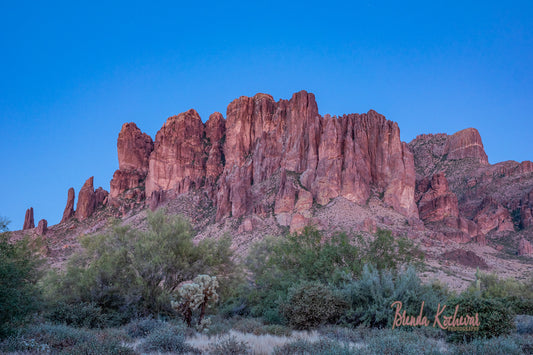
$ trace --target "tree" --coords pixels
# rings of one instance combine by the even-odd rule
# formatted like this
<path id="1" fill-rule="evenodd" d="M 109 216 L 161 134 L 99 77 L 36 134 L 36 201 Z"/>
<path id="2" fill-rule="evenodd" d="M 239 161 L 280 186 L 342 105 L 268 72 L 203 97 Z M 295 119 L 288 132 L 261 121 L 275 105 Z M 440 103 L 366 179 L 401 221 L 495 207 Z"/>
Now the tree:
<path id="1" fill-rule="evenodd" d="M 148 214 L 148 227 L 146 231 L 132 229 L 124 226 L 117 226 L 106 234 L 85 237 L 82 241 L 83 251 L 71 259 L 66 273 L 55 277 L 56 281 L 48 283 L 52 289 L 51 296 L 55 296 L 68 293 L 67 302 L 94 302 L 105 310 L 123 312 L 125 309 L 146 314 L 166 313 L 171 311 L 170 299 L 172 294 L 182 282 L 189 280 L 200 274 L 227 275 L 231 272 L 233 265 L 231 260 L 230 241 L 226 238 L 218 240 L 204 240 L 195 245 L 193 241 L 194 234 L 189 223 L 179 216 L 166 216 L 163 211 Z"/>
<path id="2" fill-rule="evenodd" d="M 25 322 L 30 314 L 38 309 L 39 302 L 39 294 L 36 285 L 39 278 L 38 266 L 40 261 L 32 252 L 28 246 L 28 242 L 26 239 L 13 243 L 9 242 L 9 234 L 0 235 L 0 339 L 13 332 L 17 327 Z M 8 222 L 5 218 L 0 218 L 0 227 L 2 231 L 6 231 Z"/>

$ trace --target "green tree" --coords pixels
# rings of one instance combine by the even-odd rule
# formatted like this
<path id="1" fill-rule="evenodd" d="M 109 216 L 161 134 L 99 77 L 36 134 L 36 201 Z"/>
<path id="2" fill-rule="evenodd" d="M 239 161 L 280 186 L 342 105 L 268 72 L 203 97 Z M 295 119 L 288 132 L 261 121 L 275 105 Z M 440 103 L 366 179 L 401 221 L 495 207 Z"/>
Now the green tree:
<path id="1" fill-rule="evenodd" d="M 26 239 L 13 243 L 9 241 L 9 233 L 0 235 L 0 339 L 15 331 L 16 327 L 24 323 L 32 313 L 38 309 L 39 303 L 39 293 L 36 284 L 39 278 L 38 268 L 40 260 L 30 249 Z M 0 222 L 3 231 L 7 230 L 8 221 L 2 218 Z"/>
<path id="2" fill-rule="evenodd" d="M 198 274 L 220 275 L 222 280 L 233 270 L 233 264 L 231 260 L 230 241 L 226 238 L 218 240 L 204 240 L 195 245 L 193 241 L 194 234 L 190 224 L 179 216 L 166 216 L 162 210 L 155 213 L 149 213 L 147 220 L 148 228 L 144 231 L 118 225 L 106 234 L 85 237 L 81 242 L 84 250 L 69 261 L 66 273 L 49 277 L 48 284 L 50 288 L 49 297 L 57 298 L 58 295 L 67 295 L 65 301 L 70 302 L 93 302 L 106 311 L 126 311 L 153 314 L 171 312 L 170 297 L 181 282 L 193 279 Z"/>

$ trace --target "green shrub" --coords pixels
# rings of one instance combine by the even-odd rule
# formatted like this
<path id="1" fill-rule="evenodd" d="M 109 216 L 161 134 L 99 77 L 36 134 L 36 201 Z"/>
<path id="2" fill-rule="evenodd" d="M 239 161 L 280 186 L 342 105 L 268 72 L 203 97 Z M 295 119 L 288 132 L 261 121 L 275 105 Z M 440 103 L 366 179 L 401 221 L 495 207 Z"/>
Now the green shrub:
<path id="1" fill-rule="evenodd" d="M 184 334 L 174 327 L 168 326 L 157 328 L 146 337 L 139 347 L 139 350 L 143 352 L 173 352 L 180 353 L 195 352 L 195 349 L 186 343 Z"/>
<path id="2" fill-rule="evenodd" d="M 88 303 L 82 302 L 78 304 L 69 304 L 61 301 L 49 306 L 48 310 L 44 314 L 45 319 L 53 323 L 58 323 L 76 327 L 97 328 L 103 328 L 115 325 L 112 321 L 112 317 L 108 314 L 104 313 L 100 307 L 93 303 Z"/>
<path id="3" fill-rule="evenodd" d="M 0 339 L 14 333 L 17 327 L 23 324 L 28 319 L 31 314 L 39 309 L 40 303 L 39 291 L 36 284 L 40 276 L 38 270 L 38 266 L 41 262 L 39 257 L 32 252 L 28 246 L 28 242 L 26 239 L 13 243 L 8 242 L 9 233 L 0 235 Z"/>
<path id="4" fill-rule="evenodd" d="M 508 355 L 519 355 L 528 353 L 515 338 L 503 336 L 505 337 L 497 337 L 489 339 L 475 339 L 470 342 L 465 342 L 451 347 L 450 353 L 454 355 L 472 354 L 473 355 L 499 355 L 503 354 Z"/>
<path id="5" fill-rule="evenodd" d="M 490 299 L 496 298 L 500 299 L 517 314 L 526 314 L 533 315 L 533 276 L 525 282 L 521 282 L 511 278 L 500 279 L 496 274 L 486 274 L 478 271 L 476 274 L 476 279 L 471 285 L 468 290 L 470 292 L 478 292 L 482 297 Z"/>
<path id="6" fill-rule="evenodd" d="M 478 338 L 491 338 L 510 334 L 515 330 L 514 315 L 511 309 L 504 304 L 501 300 L 484 298 L 469 292 L 465 292 L 459 296 L 450 298 L 447 303 L 448 308 L 446 313 L 448 316 L 452 315 L 457 305 L 459 305 L 458 314 L 466 314 L 471 315 L 478 314 L 480 326 L 478 331 L 460 332 L 462 331 L 449 331 L 448 339 L 453 342 L 468 341 Z"/>
<path id="7" fill-rule="evenodd" d="M 318 355 L 350 355 L 357 353 L 347 343 L 341 343 L 326 339 L 323 339 L 315 342 L 311 342 L 306 340 L 299 340 L 288 343 L 282 346 L 275 347 L 274 351 L 274 355 L 311 355 L 309 354 Z"/>
<path id="8" fill-rule="evenodd" d="M 84 329 L 75 328 L 64 325 L 41 324 L 29 327 L 19 338 L 19 343 L 32 342 L 39 348 L 46 348 L 53 352 L 76 354 L 98 355 L 103 354 L 134 354 L 133 350 L 122 345 L 122 339 L 116 337 L 104 331 L 96 332 Z"/>
<path id="9" fill-rule="evenodd" d="M 166 325 L 162 322 L 157 320 L 150 317 L 145 318 L 135 319 L 125 325 L 124 329 L 128 335 L 134 339 L 144 337 L 156 330 Z"/>
<path id="10" fill-rule="evenodd" d="M 380 230 L 372 240 L 365 242 L 361 236 L 338 233 L 328 238 L 321 232 L 313 228 L 306 228 L 300 233 L 291 234 L 276 239 L 272 238 L 267 238 L 253 246 L 246 261 L 246 265 L 252 275 L 253 283 L 241 290 L 241 295 L 245 295 L 246 303 L 241 300 L 235 301 L 235 305 L 249 306 L 251 316 L 259 316 L 271 323 L 282 323 L 283 319 L 278 311 L 280 304 L 286 299 L 289 288 L 298 283 L 305 281 L 315 281 L 338 287 L 344 283 L 360 276 L 365 262 L 373 264 L 379 270 L 387 267 L 396 269 L 405 264 L 419 260 L 421 254 L 411 241 L 405 238 L 395 237 L 388 231 Z"/>
<path id="11" fill-rule="evenodd" d="M 379 335 L 368 339 L 366 342 L 366 347 L 362 349 L 360 353 L 365 355 L 384 354 L 420 355 L 425 354 L 443 354 L 438 348 L 436 341 L 419 335 L 414 333 L 398 330 L 383 329 L 379 331 Z"/>
<path id="12" fill-rule="evenodd" d="M 244 355 L 252 353 L 250 347 L 247 343 L 237 340 L 234 336 L 227 336 L 229 337 L 220 338 L 215 342 L 210 345 L 209 350 L 209 354 L 214 355 Z"/>
<path id="13" fill-rule="evenodd" d="M 424 314 L 429 320 L 435 315 L 439 303 L 444 303 L 447 291 L 437 286 L 423 285 L 412 266 L 403 272 L 397 274 L 387 270 L 380 271 L 366 264 L 360 279 L 345 284 L 344 292 L 350 304 L 350 308 L 343 320 L 352 326 L 364 325 L 369 327 L 392 328 L 395 312 L 391 305 L 396 301 L 402 302 L 402 313 L 404 309 L 409 315 L 418 315 L 424 301 Z"/>
<path id="14" fill-rule="evenodd" d="M 318 282 L 303 282 L 289 289 L 287 300 L 281 306 L 281 313 L 287 319 L 289 324 L 296 329 L 310 329 L 326 323 L 335 323 L 347 308 L 348 305 L 339 294 L 334 292 L 328 287 Z"/>

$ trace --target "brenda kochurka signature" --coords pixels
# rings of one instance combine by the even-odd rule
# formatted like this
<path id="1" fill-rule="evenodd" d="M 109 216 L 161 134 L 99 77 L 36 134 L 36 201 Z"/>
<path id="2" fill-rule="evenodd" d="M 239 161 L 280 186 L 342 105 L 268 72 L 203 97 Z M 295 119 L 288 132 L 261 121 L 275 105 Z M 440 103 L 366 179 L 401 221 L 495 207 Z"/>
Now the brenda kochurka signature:
<path id="1" fill-rule="evenodd" d="M 459 315 L 459 305 L 456 306 L 453 316 L 446 316 L 442 315 L 447 306 L 445 305 L 441 306 L 439 302 L 433 323 L 433 327 L 437 326 L 443 329 L 451 331 L 478 331 L 480 325 L 478 313 L 474 315 L 465 314 L 463 315 Z M 396 301 L 391 304 L 392 308 L 396 307 L 393 325 L 392 328 L 403 326 L 430 326 L 430 321 L 423 315 L 424 301 L 422 303 L 419 316 L 407 315 L 405 309 L 402 314 L 402 301 Z"/>

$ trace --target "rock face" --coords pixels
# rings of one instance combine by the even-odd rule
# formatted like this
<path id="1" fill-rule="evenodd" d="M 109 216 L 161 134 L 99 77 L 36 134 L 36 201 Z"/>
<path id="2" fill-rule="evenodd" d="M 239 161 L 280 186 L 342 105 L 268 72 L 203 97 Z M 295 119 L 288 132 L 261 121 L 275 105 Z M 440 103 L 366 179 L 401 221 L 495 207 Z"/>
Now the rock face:
<path id="1" fill-rule="evenodd" d="M 482 202 L 474 219 L 483 234 L 485 234 L 492 230 L 501 231 L 514 231 L 514 223 L 508 210 L 495 200 L 493 198 L 487 197 Z"/>
<path id="2" fill-rule="evenodd" d="M 90 217 L 93 213 L 96 207 L 96 201 L 93 184 L 93 178 L 95 177 L 90 177 L 84 184 L 79 193 L 77 205 L 75 215 L 80 221 Z"/>
<path id="3" fill-rule="evenodd" d="M 151 137 L 144 133 L 133 123 L 125 123 L 120 131 L 117 142 L 117 148 L 119 164 L 119 170 L 116 170 L 110 184 L 110 194 L 112 199 L 116 199 L 126 191 L 131 190 L 134 199 L 140 198 L 144 198 L 142 188 L 148 172 L 149 162 L 149 158 L 154 146 Z"/>
<path id="4" fill-rule="evenodd" d="M 23 226 L 23 230 L 26 230 L 30 229 L 35 228 L 34 219 L 34 214 L 33 207 L 31 207 L 26 211 L 25 216 L 25 218 Z"/>
<path id="5" fill-rule="evenodd" d="M 528 195 L 524 197 L 521 201 L 520 206 L 521 227 L 524 228 L 528 228 L 532 226 L 533 226 L 533 190 L 531 190 Z"/>
<path id="6" fill-rule="evenodd" d="M 225 166 L 219 181 L 219 190 L 217 196 L 217 221 L 228 216 L 238 217 L 255 212 L 251 187 L 265 182 L 281 170 L 281 184 L 276 198 L 275 211 L 287 215 L 281 218 L 281 224 L 287 224 L 301 191 L 309 192 L 318 205 L 326 205 L 331 199 L 341 196 L 355 203 L 364 204 L 373 191 L 381 195 L 384 202 L 406 216 L 418 215 L 414 198 L 414 186 L 415 182 L 413 156 L 407 147 L 400 141 L 398 125 L 373 111 L 361 115 L 353 114 L 340 117 L 320 116 L 313 94 L 303 91 L 293 95 L 290 101 L 282 100 L 276 103 L 270 95 L 260 94 L 253 97 L 242 97 L 234 101 L 228 106 L 226 123 Z M 288 183 L 285 177 L 288 172 L 296 176 L 296 181 Z M 308 201 L 310 195 L 302 193 Z"/>
<path id="7" fill-rule="evenodd" d="M 518 255 L 533 255 L 533 247 L 531 243 L 524 238 L 521 238 L 519 242 L 518 253 Z"/>
<path id="8" fill-rule="evenodd" d="M 38 235 L 43 236 L 45 235 L 48 229 L 47 228 L 47 220 L 45 219 L 41 219 L 38 223 L 36 231 Z"/>
<path id="9" fill-rule="evenodd" d="M 153 152 L 150 157 L 148 173 L 146 181 L 146 195 L 150 197 L 153 191 L 161 190 L 166 191 L 171 190 L 178 195 L 190 190 L 204 187 L 207 158 L 205 128 L 197 112 L 191 108 L 191 110 L 169 118 L 156 136 Z"/>
<path id="10" fill-rule="evenodd" d="M 64 210 L 63 216 L 61 220 L 61 224 L 67 221 L 72 218 L 75 214 L 74 210 L 75 192 L 73 188 L 72 187 L 68 189 L 68 194 L 66 206 Z"/>
<path id="11" fill-rule="evenodd" d="M 432 175 L 431 181 L 428 178 L 424 179 L 417 184 L 417 192 L 420 197 L 417 199 L 420 217 L 423 221 L 430 222 L 442 221 L 447 217 L 457 217 L 459 214 L 457 196 L 449 190 L 448 182 L 443 172 Z"/>
<path id="12" fill-rule="evenodd" d="M 468 158 L 473 158 L 478 160 L 481 164 L 488 165 L 488 158 L 484 150 L 483 144 L 479 132 L 474 128 L 467 128 L 456 133 L 449 137 L 444 148 L 444 152 L 449 160 L 458 160 Z"/>
<path id="13" fill-rule="evenodd" d="M 435 170 L 441 172 L 447 180 L 449 192 L 455 194 L 457 201 L 458 215 L 447 217 L 438 222 L 425 225 L 431 229 L 440 231 L 444 228 L 449 228 L 445 234 L 449 236 L 453 234 L 453 230 L 461 231 L 481 242 L 486 241 L 485 233 L 513 232 L 517 228 L 526 228 L 533 223 L 530 194 L 533 184 L 533 163 L 528 161 L 520 163 L 512 161 L 501 162 L 493 165 L 489 165 L 478 131 L 471 128 L 452 134 L 421 135 L 408 144 L 414 155 L 417 184 L 417 201 L 419 201 L 420 215 L 425 221 L 439 220 L 442 215 L 450 211 L 450 204 L 446 203 L 445 193 L 441 192 L 441 201 L 437 198 L 429 198 L 434 204 L 421 204 L 420 201 L 424 188 L 432 178 Z M 450 196 L 446 202 L 452 201 Z"/>

